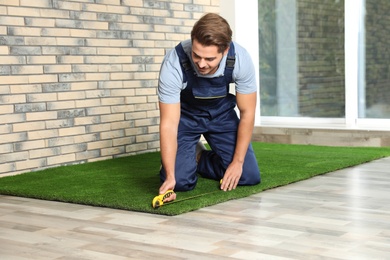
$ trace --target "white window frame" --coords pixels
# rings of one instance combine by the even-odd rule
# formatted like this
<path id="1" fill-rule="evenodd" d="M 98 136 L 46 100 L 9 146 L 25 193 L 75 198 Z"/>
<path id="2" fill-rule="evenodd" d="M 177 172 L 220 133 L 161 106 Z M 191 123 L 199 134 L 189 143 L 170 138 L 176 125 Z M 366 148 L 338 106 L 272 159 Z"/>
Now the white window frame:
<path id="1" fill-rule="evenodd" d="M 358 64 L 364 64 L 364 6 L 365 0 L 345 0 L 345 19 L 345 94 L 346 98 L 345 103 L 346 108 L 345 113 L 345 118 L 321 118 L 299 117 L 272 117 L 260 116 L 260 100 L 258 97 L 257 110 L 255 122 L 255 126 L 272 126 L 285 127 L 308 128 L 354 129 L 375 130 L 390 130 L 390 119 L 375 119 L 359 118 L 359 105 L 364 105 L 364 100 L 359 100 L 359 96 L 364 99 L 364 91 L 359 92 L 358 85 L 364 83 L 364 67 L 359 68 Z M 255 66 L 256 71 L 259 71 L 258 27 L 258 0 L 252 0 L 240 1 L 236 0 L 220 0 L 221 13 L 229 22 L 233 30 L 234 40 L 246 48 L 251 55 Z M 258 83 L 260 75 L 256 75 Z"/>

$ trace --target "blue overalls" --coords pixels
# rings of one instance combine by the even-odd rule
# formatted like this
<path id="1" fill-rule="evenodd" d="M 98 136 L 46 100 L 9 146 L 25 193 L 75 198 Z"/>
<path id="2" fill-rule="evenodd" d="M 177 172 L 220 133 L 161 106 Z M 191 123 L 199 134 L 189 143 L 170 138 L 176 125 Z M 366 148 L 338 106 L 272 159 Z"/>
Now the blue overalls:
<path id="1" fill-rule="evenodd" d="M 188 57 L 185 53 L 181 44 L 176 45 L 176 51 L 180 59 L 184 79 L 183 82 L 187 82 L 187 86 L 181 93 L 181 115 L 178 130 L 178 147 L 176 159 L 175 174 L 176 183 L 175 191 L 186 191 L 191 190 L 195 187 L 197 180 L 197 173 L 206 178 L 213 179 L 218 181 L 223 178 L 225 172 L 228 166 L 232 161 L 235 149 L 239 119 L 234 109 L 236 105 L 236 96 L 229 93 L 229 85 L 232 81 L 232 76 L 235 60 L 235 52 L 233 43 L 231 43 L 227 58 L 225 71 L 223 76 L 214 78 L 208 78 L 198 77 L 192 66 Z M 243 172 L 238 185 L 254 185 L 260 183 L 260 173 L 254 152 L 250 144 L 243 165 Z M 202 134 L 211 148 L 211 150 L 204 151 L 198 163 L 196 161 L 196 146 Z M 160 172 L 160 176 L 162 183 L 165 179 L 165 172 L 163 167 Z"/>

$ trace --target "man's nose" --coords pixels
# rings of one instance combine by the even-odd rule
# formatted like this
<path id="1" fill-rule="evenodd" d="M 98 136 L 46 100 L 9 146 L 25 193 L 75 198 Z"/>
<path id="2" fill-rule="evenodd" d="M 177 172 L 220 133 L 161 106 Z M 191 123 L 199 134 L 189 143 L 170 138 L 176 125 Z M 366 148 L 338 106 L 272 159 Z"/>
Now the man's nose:
<path id="1" fill-rule="evenodd" d="M 206 65 L 206 63 L 204 59 L 202 59 L 198 62 L 198 66 L 201 68 L 204 68 Z"/>

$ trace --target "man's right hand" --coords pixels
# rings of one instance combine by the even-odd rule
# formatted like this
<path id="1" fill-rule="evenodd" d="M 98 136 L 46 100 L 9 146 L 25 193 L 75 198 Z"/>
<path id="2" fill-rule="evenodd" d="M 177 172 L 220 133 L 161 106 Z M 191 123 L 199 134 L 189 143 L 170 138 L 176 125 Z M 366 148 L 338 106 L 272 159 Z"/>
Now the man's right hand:
<path id="1" fill-rule="evenodd" d="M 176 182 L 177 181 L 173 180 L 166 179 L 164 183 L 161 186 L 159 190 L 159 194 L 163 194 L 167 191 L 170 190 L 174 190 L 174 189 Z M 164 202 L 168 202 L 172 201 L 176 199 L 176 193 L 173 193 L 172 195 L 165 199 L 164 198 Z"/>

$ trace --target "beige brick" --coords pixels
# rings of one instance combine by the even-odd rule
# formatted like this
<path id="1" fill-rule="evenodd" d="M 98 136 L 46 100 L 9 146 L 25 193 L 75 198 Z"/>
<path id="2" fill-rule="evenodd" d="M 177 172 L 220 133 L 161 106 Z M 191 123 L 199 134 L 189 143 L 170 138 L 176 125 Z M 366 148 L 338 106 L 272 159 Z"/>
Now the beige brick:
<path id="1" fill-rule="evenodd" d="M 3 163 L 2 165 L 1 163 L 0 172 L 2 177 L 9 176 L 4 173 L 11 173 L 12 176 L 15 172 L 15 167 L 16 169 L 15 163 Z"/>
<path id="2" fill-rule="evenodd" d="M 110 114 L 111 112 L 111 110 L 109 106 L 104 107 L 102 106 L 98 107 L 92 107 L 87 109 L 87 114 L 90 115 L 101 115 Z"/>
<path id="3" fill-rule="evenodd" d="M 27 76 L 23 76 L 17 75 L 19 76 L 0 76 L 0 85 L 5 84 L 24 84 L 29 83 L 29 77 Z"/>
<path id="4" fill-rule="evenodd" d="M 157 94 L 157 89 L 155 88 L 139 88 L 141 89 L 136 89 L 135 92 L 136 96 L 140 96 L 155 95 Z"/>
<path id="5" fill-rule="evenodd" d="M 4 123 L 6 124 L 17 123 L 24 122 L 25 120 L 25 115 L 20 113 L 16 114 L 8 114 L 0 115 L 0 121 L 3 125 Z M 7 141 L 6 139 L 5 141 Z"/>
<path id="6" fill-rule="evenodd" d="M 57 42 L 55 38 L 51 37 L 24 37 L 25 44 L 28 45 L 48 46 L 52 46 L 57 45 Z"/>
<path id="7" fill-rule="evenodd" d="M 31 159 L 40 158 L 44 158 L 57 155 L 60 154 L 60 148 L 58 147 L 53 147 L 55 148 L 50 148 L 38 149 L 29 151 L 29 158 Z"/>
<path id="8" fill-rule="evenodd" d="M 41 34 L 43 36 L 47 36 L 56 37 L 60 36 L 67 37 L 71 36 L 71 30 L 67 28 L 40 28 Z"/>
<path id="9" fill-rule="evenodd" d="M 43 8 L 39 8 L 41 15 L 41 17 L 54 18 L 69 18 L 69 12 L 65 10 L 60 10 L 52 8 L 50 9 Z M 60 28 L 59 28 L 57 29 L 62 29 Z"/>
<path id="10" fill-rule="evenodd" d="M 28 138 L 27 137 L 26 133 L 22 132 L 24 133 L 15 133 L 5 134 L 0 136 L 0 144 L 13 143 L 13 142 L 24 141 Z M 4 122 L 3 120 L 2 122 Z"/>
<path id="11" fill-rule="evenodd" d="M 134 79 L 134 74 L 126 72 L 127 73 L 111 73 L 110 75 L 110 79 L 115 81 L 120 80 L 127 80 Z"/>
<path id="12" fill-rule="evenodd" d="M 6 35 L 7 33 L 7 27 L 5 26 L 1 26 L 0 24 L 0 35 Z"/>
<path id="13" fill-rule="evenodd" d="M 0 17 L 0 24 L 4 25 L 8 25 L 8 26 L 12 25 L 19 26 L 24 26 L 24 18 L 20 17 L 11 17 L 4 16 Z"/>
<path id="14" fill-rule="evenodd" d="M 127 113 L 126 116 L 126 120 L 142 119 L 147 117 L 147 112 L 143 111 L 144 112 L 137 112 Z"/>
<path id="15" fill-rule="evenodd" d="M 156 95 L 152 96 L 147 96 L 147 102 L 150 103 L 156 103 L 157 105 L 158 101 L 158 96 Z"/>
<path id="16" fill-rule="evenodd" d="M 35 17 L 40 17 L 41 15 L 40 10 L 37 8 L 16 7 L 15 7 L 8 7 L 8 15 L 10 16 Z M 33 29 L 35 28 L 30 28 Z"/>
<path id="17" fill-rule="evenodd" d="M 30 102 L 45 102 L 56 101 L 57 99 L 57 94 L 55 93 L 35 93 L 33 94 L 27 94 L 27 101 Z"/>
<path id="18" fill-rule="evenodd" d="M 76 135 L 85 134 L 85 127 L 83 126 L 76 126 L 78 127 L 63 128 L 59 129 L 59 136 L 69 136 Z"/>
<path id="19" fill-rule="evenodd" d="M 133 143 L 135 142 L 133 141 L 135 141 L 133 137 L 124 137 L 122 138 L 118 138 L 113 140 L 113 146 L 118 146 L 127 145 Z"/>
<path id="20" fill-rule="evenodd" d="M 84 62 L 84 57 L 82 56 L 66 55 L 68 56 L 60 56 L 59 59 L 59 63 L 64 64 L 83 64 Z"/>
<path id="21" fill-rule="evenodd" d="M 123 64 L 122 67 L 124 72 L 131 72 L 133 73 L 137 71 L 145 71 L 145 66 L 142 64 Z"/>
<path id="22" fill-rule="evenodd" d="M 0 115 L 3 114 L 12 114 L 14 111 L 14 106 L 12 105 L 0 105 Z"/>
<path id="23" fill-rule="evenodd" d="M 82 8 L 82 4 L 80 3 L 68 1 L 60 1 L 58 2 L 58 6 L 60 9 L 67 10 L 73 10 L 80 11 Z"/>
<path id="24" fill-rule="evenodd" d="M 121 105 L 125 103 L 125 98 L 123 97 L 118 97 L 114 98 L 102 98 L 101 101 L 101 105 L 105 106 L 116 105 Z"/>
<path id="25" fill-rule="evenodd" d="M 203 9 L 205 14 L 206 13 L 219 13 L 220 11 L 220 7 L 218 6 L 206 6 Z M 202 13 L 200 13 L 199 16 L 199 18 L 204 14 Z"/>
<path id="26" fill-rule="evenodd" d="M 7 134 L 12 132 L 12 125 L 8 124 L 0 124 L 0 135 L 3 134 Z"/>
<path id="27" fill-rule="evenodd" d="M 126 153 L 139 152 L 144 150 L 148 150 L 146 149 L 148 148 L 146 143 L 141 143 L 137 144 L 133 144 L 126 146 Z"/>
<path id="28" fill-rule="evenodd" d="M 54 120 L 49 120 L 45 121 L 46 127 L 46 129 L 56 129 L 64 127 L 72 127 L 74 124 L 74 119 L 72 118 L 59 119 L 55 118 Z M 57 111 L 53 112 L 57 114 Z"/>
<path id="29" fill-rule="evenodd" d="M 2 156 L 0 156 L 0 163 L 13 162 L 25 160 L 29 159 L 28 158 L 28 152 L 24 151 L 22 152 L 15 152 L 8 154 L 2 154 Z"/>
<path id="30" fill-rule="evenodd" d="M 106 123 L 104 124 L 96 124 L 87 126 L 87 132 L 90 133 L 96 133 L 104 131 L 108 131 L 111 130 L 111 125 L 110 123 Z"/>
<path id="31" fill-rule="evenodd" d="M 149 118 L 151 119 L 141 119 L 135 120 L 135 125 L 136 127 L 145 126 L 155 125 L 156 124 L 156 120 L 153 118 Z"/>
<path id="32" fill-rule="evenodd" d="M 17 123 L 13 124 L 13 132 L 21 132 L 26 131 L 29 135 L 29 131 L 31 131 L 45 129 L 45 123 L 43 122 L 25 122 L 21 123 Z M 44 136 L 41 136 L 41 138 L 44 138 Z"/>
<path id="33" fill-rule="evenodd" d="M 159 117 L 160 113 L 160 111 L 158 110 L 151 110 L 146 112 L 147 114 L 147 118 L 155 117 Z"/>
<path id="34" fill-rule="evenodd" d="M 76 100 L 76 106 L 77 108 L 84 107 L 97 107 L 101 105 L 101 100 L 99 99 L 85 99 L 83 100 Z"/>
<path id="35" fill-rule="evenodd" d="M 111 108 L 111 112 L 114 113 L 126 113 L 134 111 L 134 105 L 119 105 L 115 106 L 112 106 Z"/>
<path id="36" fill-rule="evenodd" d="M 57 156 L 49 157 L 47 159 L 47 165 L 58 165 L 66 163 L 70 163 L 74 162 L 76 158 L 75 159 L 75 154 L 71 153 L 72 154 L 66 154 Z"/>
<path id="37" fill-rule="evenodd" d="M 86 150 L 87 146 L 86 144 L 74 144 L 72 145 L 62 146 L 61 149 L 61 153 L 66 154 L 70 153 L 74 153 L 81 152 Z"/>
<path id="38" fill-rule="evenodd" d="M 86 78 L 84 78 L 88 81 L 106 81 L 110 79 L 110 74 L 108 73 L 103 73 L 99 72 L 101 73 L 87 73 L 85 74 Z"/>
<path id="39" fill-rule="evenodd" d="M 152 142 L 148 142 L 148 151 L 152 151 L 150 152 L 154 151 L 152 150 L 153 148 L 155 152 L 156 151 L 159 151 L 160 149 L 160 142 L 158 141 L 150 141 Z"/>
<path id="40" fill-rule="evenodd" d="M 138 96 L 136 97 L 126 97 L 125 103 L 128 104 L 134 104 L 145 103 L 147 101 L 146 97 Z"/>
<path id="41" fill-rule="evenodd" d="M 23 161 L 16 162 L 16 170 L 23 170 L 32 169 L 41 168 L 45 166 L 46 166 L 46 159 L 44 158 L 38 158 L 40 159 L 31 160 L 31 159 Z"/>
<path id="42" fill-rule="evenodd" d="M 98 82 L 75 82 L 71 83 L 71 90 L 75 91 L 82 90 L 87 90 L 96 89 L 98 88 L 97 83 Z"/>
<path id="43" fill-rule="evenodd" d="M 124 130 L 120 129 L 120 130 L 111 131 L 107 132 L 104 132 L 100 133 L 101 140 L 112 139 L 117 138 L 124 137 L 125 133 Z"/>
<path id="44" fill-rule="evenodd" d="M 153 126 L 149 126 L 148 129 L 148 133 L 159 133 L 160 132 L 159 127 L 159 125 L 155 125 Z"/>
<path id="45" fill-rule="evenodd" d="M 136 104 L 135 107 L 135 111 L 145 111 L 157 109 L 157 104 L 155 103 L 144 103 L 140 104 Z"/>
<path id="46" fill-rule="evenodd" d="M 43 121 L 45 120 L 56 119 L 57 117 L 57 112 L 53 111 L 48 111 L 50 112 L 36 112 L 26 113 L 26 117 L 27 121 L 35 121 L 39 120 Z"/>
<path id="47" fill-rule="evenodd" d="M 97 47 L 97 54 L 100 55 L 119 55 L 117 56 L 121 55 L 121 48 L 117 47 Z"/>
<path id="48" fill-rule="evenodd" d="M 98 71 L 99 66 L 98 65 L 84 64 L 75 64 L 77 65 L 72 65 L 73 72 L 94 72 Z"/>
<path id="49" fill-rule="evenodd" d="M 33 131 L 29 131 L 27 134 L 29 140 L 45 139 L 57 137 L 58 135 L 58 130 L 56 129 L 47 129 L 49 130 L 41 129 L 43 130 Z"/>
<path id="50" fill-rule="evenodd" d="M 111 123 L 111 129 L 114 130 L 124 129 L 132 127 L 132 125 L 133 123 L 129 121 L 123 121 L 119 122 L 115 122 Z"/>
<path id="51" fill-rule="evenodd" d="M 0 154 L 11 153 L 14 151 L 13 148 L 13 144 L 3 144 L 1 145 L 0 146 Z"/>
<path id="52" fill-rule="evenodd" d="M 123 71 L 123 66 L 120 64 L 111 64 L 107 65 L 103 64 L 105 65 L 98 65 L 98 71 L 101 72 L 116 72 Z"/>
<path id="53" fill-rule="evenodd" d="M 58 61 L 56 61 L 56 56 L 31 56 L 27 57 L 27 63 L 30 64 L 54 64 Z"/>
<path id="54" fill-rule="evenodd" d="M 71 91 L 73 92 L 68 92 L 58 93 L 58 100 L 70 100 L 85 99 L 85 92 L 81 91 Z"/>
<path id="55" fill-rule="evenodd" d="M 10 88 L 12 94 L 21 94 L 36 93 L 40 93 L 42 92 L 42 88 L 41 85 L 11 85 Z M 24 100 L 23 102 L 25 102 Z"/>
<path id="56" fill-rule="evenodd" d="M 159 139 L 159 134 L 154 133 L 154 134 L 138 135 L 136 137 L 136 142 L 139 143 L 145 142 L 154 141 Z"/>
<path id="57" fill-rule="evenodd" d="M 70 36 L 73 37 L 77 37 L 92 38 L 96 38 L 96 31 L 94 30 L 77 29 L 71 29 L 70 32 Z"/>
<path id="58" fill-rule="evenodd" d="M 53 102 L 48 102 L 47 105 L 47 109 L 50 110 L 56 110 L 67 109 L 76 108 L 75 101 L 71 100 L 67 101 L 58 101 L 54 100 Z"/>
<path id="59" fill-rule="evenodd" d="M 27 18 L 27 24 L 28 26 L 37 27 L 55 27 L 55 19 L 51 19 L 37 18 Z"/>
<path id="60" fill-rule="evenodd" d="M 7 95 L 11 94 L 10 86 L 2 85 L 0 88 L 0 95 Z"/>
<path id="61" fill-rule="evenodd" d="M 0 55 L 9 55 L 9 47 L 7 46 L 0 46 Z M 3 57 L 0 58 L 3 59 Z M 2 62 L 3 64 L 3 61 Z"/>
<path id="62" fill-rule="evenodd" d="M 23 151 L 37 149 L 46 147 L 45 146 L 45 141 L 43 140 L 34 140 L 32 141 L 18 142 L 14 144 L 15 150 L 16 151 Z"/>
<path id="63" fill-rule="evenodd" d="M 84 125 L 93 125 L 100 122 L 100 117 L 98 116 L 90 116 L 86 117 L 79 117 L 74 119 L 74 122 L 75 126 Z M 102 131 L 104 131 L 103 129 Z"/>
<path id="64" fill-rule="evenodd" d="M 126 136 L 133 136 L 141 134 L 144 134 L 145 132 L 144 128 L 140 127 L 132 127 L 134 128 L 125 129 Z"/>
<path id="65" fill-rule="evenodd" d="M 109 29 L 108 22 L 100 22 L 88 21 L 84 21 L 83 24 L 83 28 L 87 29 L 102 30 L 107 30 Z"/>
<path id="66" fill-rule="evenodd" d="M 112 158 L 102 157 L 100 155 L 100 150 L 94 150 L 90 151 L 87 151 L 79 153 L 76 153 L 76 158 L 78 161 L 83 160 L 88 160 L 88 162 L 106 160 L 106 159 L 110 159 Z"/>
<path id="67" fill-rule="evenodd" d="M 70 65 L 45 65 L 44 68 L 44 72 L 47 73 L 68 73 L 72 72 L 72 66 Z"/>
<path id="68" fill-rule="evenodd" d="M 101 122 L 103 123 L 108 122 L 123 121 L 124 119 L 124 114 L 111 114 L 109 115 L 102 115 L 101 118 Z"/>
<path id="69" fill-rule="evenodd" d="M 93 133 L 91 133 L 87 134 L 74 136 L 74 143 L 86 143 L 98 141 L 97 139 L 98 135 Z"/>
<path id="70" fill-rule="evenodd" d="M 104 156 L 112 155 L 123 154 L 125 151 L 125 147 L 113 147 L 111 148 L 105 148 L 101 150 L 101 155 Z"/>
<path id="71" fill-rule="evenodd" d="M 104 141 L 89 142 L 88 145 L 88 150 L 100 149 L 103 148 L 112 147 L 112 140 L 102 140 Z"/>
<path id="72" fill-rule="evenodd" d="M 46 147 L 54 147 L 59 146 L 68 145 L 76 143 L 73 136 L 68 136 L 64 137 L 55 137 L 50 139 L 46 139 Z"/>
<path id="73" fill-rule="evenodd" d="M 36 66 L 11 66 L 12 74 L 43 74 L 43 66 L 38 66 L 34 65 Z"/>
<path id="74" fill-rule="evenodd" d="M 40 36 L 41 34 L 41 28 L 23 27 L 16 27 L 12 29 L 12 34 L 16 36 Z"/>
<path id="75" fill-rule="evenodd" d="M 11 6 L 18 6 L 20 5 L 19 0 L 0 0 L 0 5 Z"/>
<path id="76" fill-rule="evenodd" d="M 101 88 L 105 90 L 106 91 L 106 95 L 103 96 L 111 96 L 111 90 L 108 89 L 118 89 L 123 88 L 123 81 L 114 81 L 113 80 L 109 81 L 99 82 L 99 88 Z"/>

